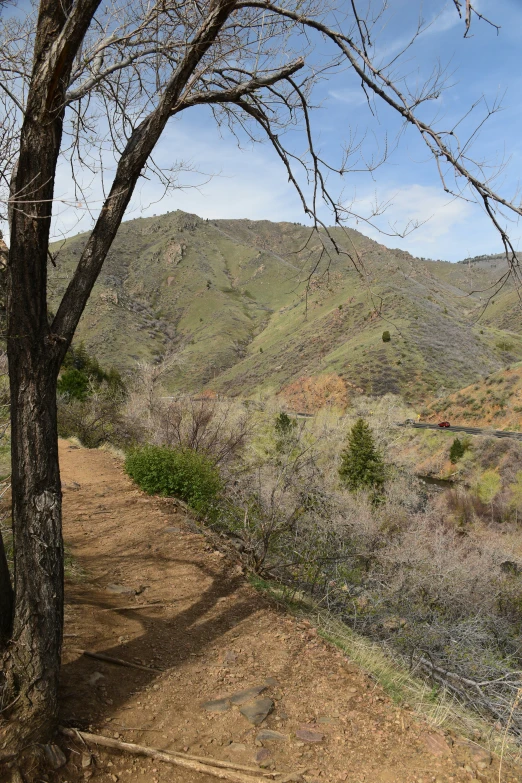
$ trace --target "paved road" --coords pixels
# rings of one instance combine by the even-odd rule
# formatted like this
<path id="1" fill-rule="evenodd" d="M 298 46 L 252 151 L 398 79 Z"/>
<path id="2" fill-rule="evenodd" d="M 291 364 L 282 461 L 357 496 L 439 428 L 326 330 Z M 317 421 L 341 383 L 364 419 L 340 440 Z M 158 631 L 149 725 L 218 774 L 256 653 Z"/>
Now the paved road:
<path id="1" fill-rule="evenodd" d="M 496 430 L 462 426 L 452 426 L 445 428 L 440 428 L 437 424 L 419 423 L 408 424 L 404 423 L 399 426 L 410 426 L 414 428 L 427 429 L 432 429 L 444 432 L 462 432 L 474 435 L 480 435 L 489 437 L 506 438 L 511 438 L 519 440 L 522 440 L 522 432 L 517 432 Z"/>

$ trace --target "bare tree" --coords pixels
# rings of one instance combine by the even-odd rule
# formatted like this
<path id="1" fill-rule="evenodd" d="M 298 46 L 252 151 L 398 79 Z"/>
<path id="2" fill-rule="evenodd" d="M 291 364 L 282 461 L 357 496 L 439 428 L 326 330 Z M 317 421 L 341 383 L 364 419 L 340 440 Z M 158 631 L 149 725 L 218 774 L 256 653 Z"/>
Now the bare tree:
<path id="1" fill-rule="evenodd" d="M 372 37 L 389 2 L 361 0 L 362 12 L 355 0 L 288 0 L 280 4 L 259 0 L 41 0 L 30 14 L 6 13 L 0 21 L 2 121 L 0 182 L 9 219 L 10 245 L 7 279 L 7 328 L 11 405 L 13 529 L 15 560 L 13 601 L 3 602 L 3 626 L 11 629 L 9 645 L 5 645 L 0 695 L 0 758 L 50 740 L 55 729 L 63 618 L 63 550 L 61 528 L 61 494 L 57 447 L 56 386 L 59 368 L 138 181 L 145 172 L 155 172 L 167 189 L 175 185 L 179 167 L 161 171 L 151 155 L 171 118 L 195 106 L 208 105 L 216 122 L 253 139 L 266 138 L 275 150 L 316 229 L 320 229 L 319 206 L 325 201 L 339 224 L 357 212 L 340 204 L 327 187 L 328 174 L 376 164 L 363 161 L 357 144 L 348 147 L 340 164 L 332 165 L 315 147 L 311 111 L 314 86 L 335 71 L 350 68 L 370 100 L 384 101 L 420 133 L 435 158 L 446 190 L 478 199 L 500 231 L 512 266 L 517 261 L 498 212 L 501 208 L 520 216 L 522 209 L 494 190 L 480 165 L 470 160 L 467 142 L 460 142 L 455 128 L 437 129 L 419 118 L 419 107 L 436 98 L 444 86 L 444 73 L 439 71 L 419 89 L 409 87 L 407 77 L 399 75 L 396 55 L 387 62 L 377 59 Z M 59 203 L 54 187 L 59 159 L 69 160 L 76 192 L 66 207 L 84 203 L 93 211 L 94 225 L 55 317 L 49 320 L 47 297 L 47 263 L 60 263 L 48 253 L 51 224 Z M 105 170 L 102 149 L 109 146 L 117 166 L 99 211 L 86 199 L 84 172 Z M 294 125 L 305 128 L 307 154 L 299 157 L 285 141 L 285 130 Z M 473 8 L 469 2 L 464 10 L 468 31 Z M 342 248 L 325 240 L 325 249 L 343 253 Z"/>

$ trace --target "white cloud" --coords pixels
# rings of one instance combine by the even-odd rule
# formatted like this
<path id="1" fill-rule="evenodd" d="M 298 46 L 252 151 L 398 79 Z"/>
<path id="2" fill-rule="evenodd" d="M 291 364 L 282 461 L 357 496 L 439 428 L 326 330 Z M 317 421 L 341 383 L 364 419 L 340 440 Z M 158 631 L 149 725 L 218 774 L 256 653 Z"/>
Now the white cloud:
<path id="1" fill-rule="evenodd" d="M 405 186 L 381 188 L 372 193 L 368 192 L 359 195 L 353 205 L 354 212 L 368 217 L 378 205 L 388 205 L 383 213 L 372 221 L 378 228 L 373 227 L 361 221 L 355 227 L 374 239 L 390 247 L 399 247 L 417 256 L 453 260 L 485 252 L 498 252 L 500 242 L 487 218 L 478 207 L 460 199 L 450 199 L 439 187 L 414 184 Z M 417 224 L 421 224 L 403 238 L 386 236 L 394 231 L 400 233 L 413 228 Z"/>
<path id="2" fill-rule="evenodd" d="M 155 159 L 160 166 L 167 166 L 182 158 L 203 173 L 182 175 L 182 182 L 198 184 L 202 187 L 175 191 L 163 197 L 161 185 L 153 179 L 141 179 L 126 215 L 126 219 L 159 214 L 178 209 L 194 213 L 205 218 L 242 218 L 306 222 L 299 199 L 287 178 L 285 169 L 268 146 L 255 146 L 241 151 L 231 137 L 220 138 L 214 126 L 202 122 L 193 124 L 173 124 L 163 138 L 156 152 Z M 379 185 L 376 191 L 366 187 L 358 189 L 354 210 L 363 215 L 371 215 L 375 202 L 388 204 L 386 211 L 374 221 L 385 234 L 361 222 L 352 226 L 388 247 L 400 247 L 417 256 L 452 260 L 501 250 L 498 236 L 481 210 L 466 202 L 448 198 L 439 185 L 407 184 L 399 179 L 395 185 Z M 92 218 L 83 204 L 79 207 L 61 206 L 53 233 L 55 237 L 87 230 L 92 227 Z M 60 196 L 72 195 L 69 169 L 64 164 L 58 171 L 56 193 Z M 99 180 L 95 179 L 90 187 L 89 202 L 95 217 L 101 207 L 103 194 Z M 385 235 L 403 230 L 415 223 L 423 224 L 403 239 Z M 329 223 L 332 215 L 324 209 L 320 216 Z M 516 241 L 520 230 L 515 226 L 510 226 L 510 233 L 517 232 Z M 407 176 L 407 169 L 401 167 L 401 175 Z"/>
<path id="3" fill-rule="evenodd" d="M 336 90 L 330 90 L 328 95 L 335 100 L 353 106 L 360 106 L 367 103 L 367 98 L 362 88 L 344 88 Z"/>
<path id="4" fill-rule="evenodd" d="M 293 187 L 289 184 L 285 169 L 268 146 L 256 145 L 240 150 L 232 136 L 221 138 L 216 128 L 205 124 L 186 125 L 173 123 L 166 131 L 153 156 L 157 164 L 163 168 L 174 166 L 181 158 L 192 171 L 181 172 L 179 178 L 182 188 L 165 194 L 162 184 L 152 176 L 140 180 L 125 216 L 126 220 L 180 209 L 207 218 L 240 218 L 299 221 L 304 220 L 301 204 Z M 89 230 L 103 203 L 103 191 L 100 179 L 87 172 L 83 175 L 76 172 L 86 189 L 86 198 L 74 194 L 69 166 L 63 163 L 58 169 L 55 193 L 57 199 L 53 229 L 53 238 Z M 116 167 L 108 154 L 104 163 L 105 173 L 110 172 L 109 181 Z M 105 188 L 107 193 L 111 183 L 106 181 Z"/>

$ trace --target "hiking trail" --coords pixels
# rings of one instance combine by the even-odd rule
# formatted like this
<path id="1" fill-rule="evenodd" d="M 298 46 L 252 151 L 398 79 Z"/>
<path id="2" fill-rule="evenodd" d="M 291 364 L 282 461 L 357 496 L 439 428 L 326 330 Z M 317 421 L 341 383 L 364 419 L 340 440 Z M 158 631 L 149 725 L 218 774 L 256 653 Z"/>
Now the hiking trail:
<path id="1" fill-rule="evenodd" d="M 171 501 L 144 496 L 123 472 L 120 462 L 106 451 L 84 449 L 61 440 L 60 459 L 64 496 L 64 540 L 73 560 L 73 576 L 67 579 L 62 687 L 62 725 L 145 746 L 257 767 L 256 777 L 279 781 L 369 783 L 498 782 L 498 760 L 478 746 L 431 728 L 409 710 L 397 707 L 372 679 L 319 637 L 312 626 L 276 608 L 246 582 L 241 566 L 197 531 L 184 510 Z M 215 783 L 216 777 L 63 737 L 60 741 L 69 762 L 54 773 L 56 782 L 89 780 L 104 783 Z M 82 651 L 116 658 L 142 667 L 125 667 L 87 656 Z M 506 766 L 501 783 L 515 783 L 517 778 Z"/>

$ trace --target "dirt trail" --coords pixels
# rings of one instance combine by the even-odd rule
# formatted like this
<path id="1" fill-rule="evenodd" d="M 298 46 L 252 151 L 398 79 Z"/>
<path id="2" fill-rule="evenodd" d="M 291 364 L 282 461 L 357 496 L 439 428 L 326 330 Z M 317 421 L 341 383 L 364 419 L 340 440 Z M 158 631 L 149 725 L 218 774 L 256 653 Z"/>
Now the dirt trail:
<path id="1" fill-rule="evenodd" d="M 66 545 L 85 574 L 67 581 L 62 723 L 135 743 L 260 766 L 260 775 L 275 769 L 277 781 L 347 781 L 351 783 L 449 783 L 453 781 L 498 781 L 498 763 L 483 752 L 430 730 L 407 710 L 397 708 L 365 674 L 316 636 L 314 629 L 273 608 L 246 583 L 239 566 L 212 548 L 203 536 L 194 531 L 183 512 L 166 501 L 148 497 L 136 490 L 110 453 L 80 449 L 62 441 L 60 455 L 64 493 L 64 532 Z M 149 783 L 214 783 L 215 778 L 144 759 L 95 750 L 91 764 L 82 743 L 67 741 L 69 763 L 56 774 L 55 781 L 141 781 Z M 270 684 L 259 697 L 273 700 L 275 707 L 261 725 L 255 726 L 226 700 L 209 711 L 202 703 L 266 683 Z M 163 670 L 159 672 L 120 667 L 83 656 L 80 650 L 88 650 Z M 284 739 L 256 739 L 266 729 L 285 735 Z M 502 775 L 502 783 L 517 780 L 513 774 Z"/>

